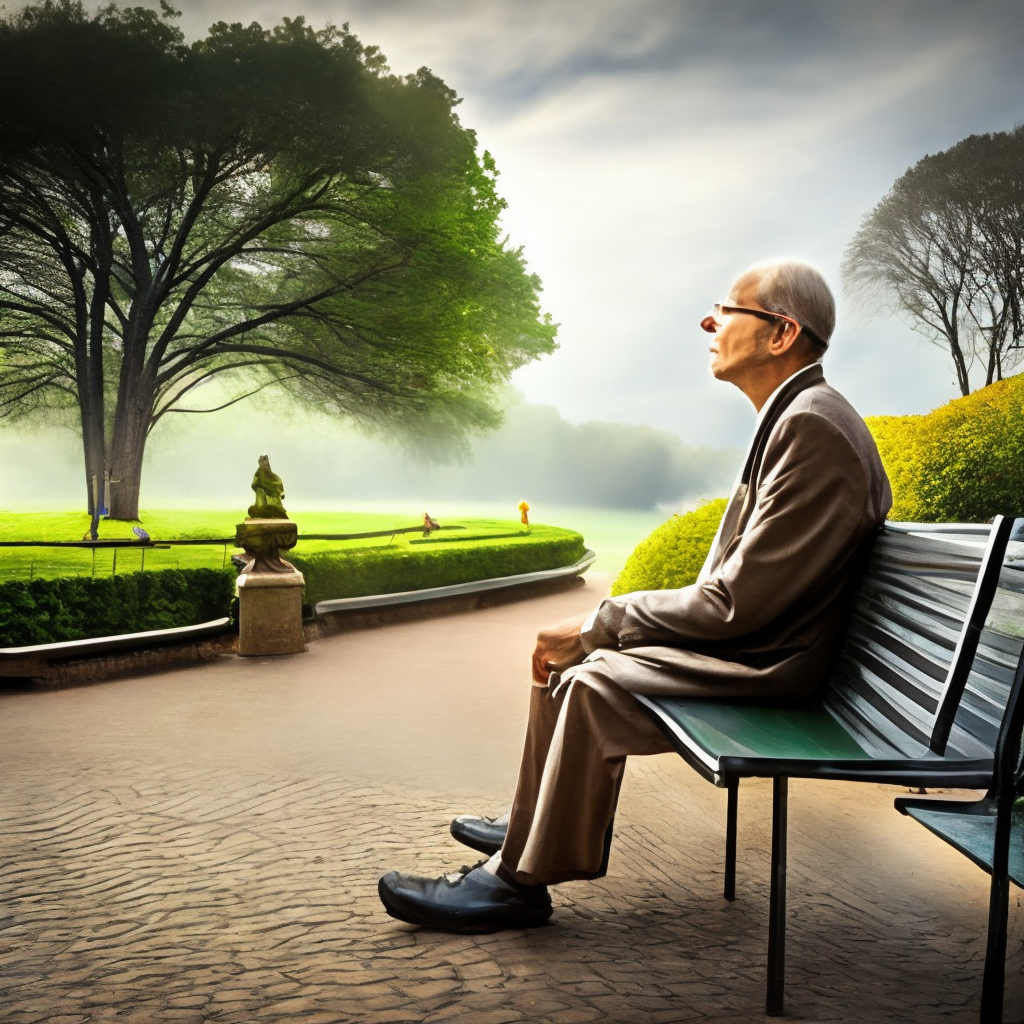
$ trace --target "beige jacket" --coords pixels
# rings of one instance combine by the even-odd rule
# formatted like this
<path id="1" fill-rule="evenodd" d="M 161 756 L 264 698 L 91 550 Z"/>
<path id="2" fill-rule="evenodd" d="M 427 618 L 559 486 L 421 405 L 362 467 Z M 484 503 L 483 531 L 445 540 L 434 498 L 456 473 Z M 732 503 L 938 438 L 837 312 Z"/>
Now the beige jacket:
<path id="1" fill-rule="evenodd" d="M 742 476 L 725 511 L 719 537 L 696 583 L 677 590 L 637 592 L 602 601 L 581 632 L 588 659 L 560 674 L 563 682 L 584 670 L 605 676 L 631 692 L 652 695 L 736 696 L 800 699 L 814 694 L 839 656 L 852 582 L 863 561 L 863 553 L 891 508 L 891 490 L 872 438 L 861 418 L 845 399 L 826 383 L 820 367 L 813 367 L 786 382 L 764 412 Z"/>

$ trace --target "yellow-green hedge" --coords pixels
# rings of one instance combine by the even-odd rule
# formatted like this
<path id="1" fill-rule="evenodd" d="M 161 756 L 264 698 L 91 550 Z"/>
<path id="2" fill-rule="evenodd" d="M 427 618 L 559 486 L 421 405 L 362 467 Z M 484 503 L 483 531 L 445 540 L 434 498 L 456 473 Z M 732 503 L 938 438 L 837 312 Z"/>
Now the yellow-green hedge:
<path id="1" fill-rule="evenodd" d="M 709 551 L 726 506 L 726 499 L 716 499 L 706 503 L 690 513 L 674 516 L 656 529 L 633 551 L 612 587 L 612 594 L 617 595 L 642 590 L 674 589 L 688 585 L 695 581 Z"/>
<path id="2" fill-rule="evenodd" d="M 584 556 L 586 549 L 583 536 L 575 531 L 542 525 L 535 526 L 530 534 L 522 533 L 493 537 L 450 538 L 445 536 L 388 547 L 338 548 L 331 550 L 307 550 L 300 554 L 290 552 L 287 559 L 305 575 L 305 603 L 312 605 L 324 600 L 419 590 L 526 573 L 572 565 Z"/>
<path id="3" fill-rule="evenodd" d="M 894 520 L 929 522 L 987 522 L 997 514 L 1024 515 L 1024 375 L 1018 375 L 984 388 L 968 396 L 956 399 L 926 415 L 871 417 L 866 421 L 874 437 L 894 491 L 894 505 L 889 517 Z"/>
<path id="4" fill-rule="evenodd" d="M 228 615 L 235 590 L 235 571 L 201 568 L 186 570 L 173 569 L 95 578 L 81 576 L 0 583 L 0 647 L 42 644 L 193 625 Z"/>

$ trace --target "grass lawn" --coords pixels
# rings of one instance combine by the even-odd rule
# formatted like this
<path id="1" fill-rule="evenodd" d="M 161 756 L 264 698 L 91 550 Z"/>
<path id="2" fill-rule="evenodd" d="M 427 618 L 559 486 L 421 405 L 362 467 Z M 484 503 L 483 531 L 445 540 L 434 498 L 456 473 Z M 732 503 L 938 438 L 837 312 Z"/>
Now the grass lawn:
<path id="1" fill-rule="evenodd" d="M 0 581 L 78 575 L 100 576 L 166 568 L 228 568 L 231 555 L 238 551 L 231 540 L 226 544 L 186 546 L 178 544 L 168 548 L 62 548 L 28 547 L 0 548 Z M 420 532 L 340 541 L 301 541 L 293 551 L 297 555 L 348 548 L 436 546 L 440 549 L 520 537 L 529 541 L 520 523 L 512 519 L 485 518 L 445 519 L 441 526 L 463 529 L 445 529 L 425 539 Z M 230 510 L 155 510 L 142 512 L 140 521 L 154 542 L 199 539 L 231 539 L 242 516 Z M 88 533 L 90 522 L 86 514 L 65 512 L 17 513 L 0 511 L 0 541 L 79 541 Z M 416 516 L 403 513 L 297 511 L 290 513 L 299 524 L 300 534 L 348 534 L 396 530 L 422 525 Z M 100 540 L 134 540 L 133 523 L 101 520 L 99 530 Z M 567 533 L 561 528 L 538 525 L 531 528 L 529 540 L 537 541 Z"/>

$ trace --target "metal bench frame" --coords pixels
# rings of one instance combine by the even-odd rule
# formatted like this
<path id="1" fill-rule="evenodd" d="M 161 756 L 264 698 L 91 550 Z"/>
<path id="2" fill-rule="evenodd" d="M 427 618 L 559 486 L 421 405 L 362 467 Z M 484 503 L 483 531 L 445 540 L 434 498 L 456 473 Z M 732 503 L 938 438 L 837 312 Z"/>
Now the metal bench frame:
<path id="1" fill-rule="evenodd" d="M 985 796 L 975 801 L 901 797 L 895 800 L 896 809 L 916 820 L 991 875 L 986 953 L 980 1012 L 980 1024 L 1001 1024 L 1003 1012 L 1009 893 L 1010 881 L 1024 889 L 1024 808 L 1015 809 L 1016 800 L 1024 794 L 1024 758 L 1022 754 L 1022 733 L 1024 729 L 1024 663 L 1023 659 L 1017 670 L 997 744 L 993 779 Z"/>
<path id="2" fill-rule="evenodd" d="M 1024 539 L 1024 521 L 998 517 L 992 526 L 885 524 L 857 590 L 854 615 L 843 656 L 816 707 L 681 698 L 637 697 L 681 756 L 705 779 L 728 790 L 724 896 L 735 897 L 736 831 L 739 780 L 747 776 L 773 779 L 772 843 L 766 997 L 766 1014 L 782 1015 L 784 998 L 788 779 L 809 778 L 896 784 L 914 787 L 985 789 L 992 780 L 996 741 L 1011 686 L 996 695 L 982 711 L 962 707 L 991 605 L 999 584 L 1009 539 Z M 950 551 L 949 534 L 987 542 L 981 560 L 965 557 L 959 567 L 954 553 L 947 568 L 927 563 L 929 549 Z M 1014 650 L 1006 656 L 1017 663 L 999 665 L 1000 678 L 1019 673 L 1024 654 Z M 933 595 L 944 586 L 952 607 L 940 607 Z M 892 547 L 898 552 L 894 564 L 879 554 Z"/>

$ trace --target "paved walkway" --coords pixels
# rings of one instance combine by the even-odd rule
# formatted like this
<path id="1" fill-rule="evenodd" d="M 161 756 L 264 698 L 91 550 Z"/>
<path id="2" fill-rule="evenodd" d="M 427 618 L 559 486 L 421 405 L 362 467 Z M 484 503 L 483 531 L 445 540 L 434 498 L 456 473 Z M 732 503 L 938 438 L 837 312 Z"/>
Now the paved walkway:
<path id="1" fill-rule="evenodd" d="M 770 786 L 754 781 L 741 787 L 739 897 L 732 905 L 720 898 L 725 794 L 698 780 L 674 755 L 632 760 L 627 772 L 609 876 L 599 882 L 558 886 L 552 925 L 523 933 L 460 938 L 422 931 L 386 918 L 376 898 L 376 878 L 391 867 L 437 874 L 473 858 L 448 837 L 446 823 L 456 812 L 500 810 L 509 798 L 524 725 L 527 657 L 537 625 L 590 607 L 603 591 L 598 576 L 584 588 L 482 611 L 324 638 L 293 659 L 223 659 L 205 666 L 57 692 L 0 694 L 0 1020 L 1 1024 L 343 1022 L 630 1022 L 763 1020 Z M 788 1020 L 803 1022 L 972 1022 L 977 1019 L 987 888 L 983 874 L 892 809 L 892 788 L 796 782 L 791 789 Z M 1024 913 L 1013 891 L 1008 1020 L 1024 1018 Z"/>

